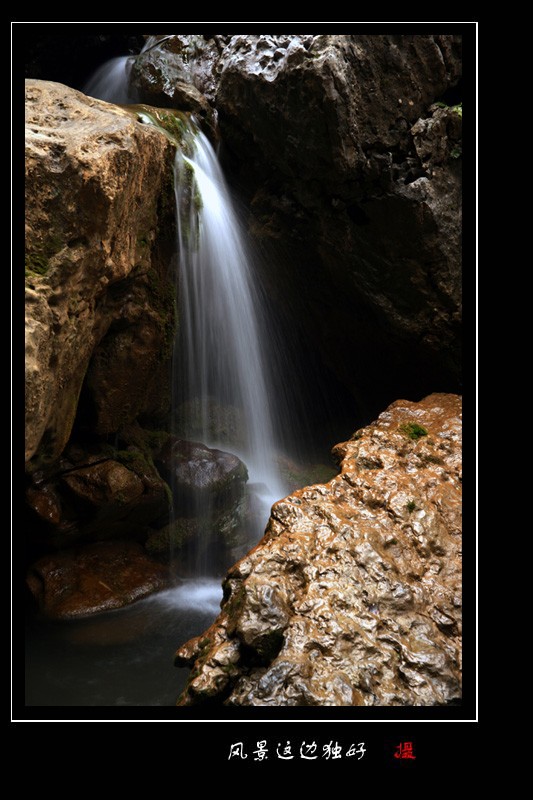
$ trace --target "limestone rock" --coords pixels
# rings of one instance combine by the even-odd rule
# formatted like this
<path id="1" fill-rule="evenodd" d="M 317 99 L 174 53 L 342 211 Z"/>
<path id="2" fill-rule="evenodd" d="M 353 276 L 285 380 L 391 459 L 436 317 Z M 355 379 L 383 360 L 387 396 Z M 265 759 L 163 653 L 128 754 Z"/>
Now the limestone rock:
<path id="1" fill-rule="evenodd" d="M 122 356 L 138 346 L 143 352 L 142 365 L 118 357 L 118 378 L 124 378 L 121 399 L 115 403 L 112 424 L 101 410 L 101 427 L 104 434 L 149 409 L 150 394 L 145 385 L 157 375 L 173 322 L 170 311 L 164 316 L 160 305 L 149 303 L 151 287 L 160 299 L 165 278 L 152 251 L 157 226 L 162 224 L 160 201 L 169 177 L 168 162 L 172 149 L 167 137 L 153 128 L 139 123 L 130 113 L 116 106 L 92 99 L 61 84 L 34 80 L 26 80 L 26 463 L 32 468 L 58 458 L 70 435 L 82 386 L 94 351 L 111 329 L 115 352 Z M 100 373 L 112 370 L 113 347 L 106 346 L 106 362 Z M 112 390 L 108 391 L 109 404 L 116 400 Z"/>
<path id="2" fill-rule="evenodd" d="M 354 706 L 435 706 L 461 703 L 461 587 L 462 583 L 461 534 L 461 397 L 436 393 L 419 402 L 396 401 L 370 425 L 334 449 L 341 466 L 340 474 L 328 483 L 300 489 L 274 505 L 264 538 L 226 574 L 222 611 L 209 630 L 176 651 L 175 663 L 193 668 L 179 705 L 210 703 L 257 706 Z"/>

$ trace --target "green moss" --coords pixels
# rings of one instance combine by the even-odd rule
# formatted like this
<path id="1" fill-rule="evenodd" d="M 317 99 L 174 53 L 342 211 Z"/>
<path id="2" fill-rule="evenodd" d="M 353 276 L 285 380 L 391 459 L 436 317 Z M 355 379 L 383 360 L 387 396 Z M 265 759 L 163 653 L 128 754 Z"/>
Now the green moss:
<path id="1" fill-rule="evenodd" d="M 177 112 L 171 111 L 166 111 L 159 114 L 159 119 L 161 124 L 168 133 L 178 142 L 183 142 L 184 136 L 187 134 L 188 126 L 182 115 Z"/>
<path id="2" fill-rule="evenodd" d="M 450 106 L 445 103 L 441 101 L 437 101 L 435 105 L 442 108 L 446 108 L 462 117 L 462 102 L 457 104 L 453 106 Z"/>
<path id="3" fill-rule="evenodd" d="M 150 555 L 157 556 L 165 556 L 174 551 L 181 549 L 183 542 L 183 529 L 179 520 L 151 533 L 145 544 L 145 548 Z"/>
<path id="4" fill-rule="evenodd" d="M 119 431 L 119 435 L 123 442 L 136 449 L 126 449 L 116 451 L 116 459 L 141 477 L 148 476 L 154 481 L 160 484 L 167 494 L 170 509 L 173 505 L 172 493 L 169 486 L 161 477 L 154 463 L 154 457 L 160 450 L 170 435 L 165 431 L 152 431 L 143 429 L 137 424 L 125 426 Z"/>
<path id="5" fill-rule="evenodd" d="M 147 234 L 138 232 L 137 237 L 137 247 L 142 250 L 150 250 L 150 240 Z"/>
<path id="6" fill-rule="evenodd" d="M 117 451 L 115 459 L 121 463 L 140 477 L 152 473 L 154 468 L 152 463 L 151 465 L 144 454 L 138 451 Z"/>
<path id="7" fill-rule="evenodd" d="M 422 437 L 428 435 L 428 431 L 423 427 L 415 423 L 403 423 L 400 428 L 401 432 L 409 438 L 413 440 L 417 440 Z"/>
<path id="8" fill-rule="evenodd" d="M 416 507 L 415 501 L 411 500 L 409 502 L 408 500 L 407 506 L 409 513 L 413 512 Z"/>
<path id="9" fill-rule="evenodd" d="M 50 266 L 50 259 L 62 249 L 63 245 L 63 239 L 57 234 L 51 234 L 42 244 L 34 245 L 27 243 L 25 254 L 25 277 L 40 276 L 47 274 Z"/>

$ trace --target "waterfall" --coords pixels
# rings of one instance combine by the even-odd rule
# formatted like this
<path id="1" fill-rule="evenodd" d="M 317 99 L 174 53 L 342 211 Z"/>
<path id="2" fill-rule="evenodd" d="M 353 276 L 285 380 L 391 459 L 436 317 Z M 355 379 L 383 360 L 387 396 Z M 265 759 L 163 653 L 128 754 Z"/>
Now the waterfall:
<path id="1" fill-rule="evenodd" d="M 156 35 L 148 37 L 140 53 L 136 56 L 118 56 L 107 61 L 99 67 L 83 87 L 84 94 L 108 102 L 118 104 L 134 104 L 140 101 L 139 94 L 131 83 L 131 72 L 136 60 L 164 42 L 169 37 Z"/>
<path id="2" fill-rule="evenodd" d="M 103 64 L 93 75 L 83 88 L 84 93 L 92 97 L 112 103 L 127 104 L 138 102 L 137 94 L 130 84 L 130 75 L 134 60 L 130 57 L 116 57 Z"/>
<path id="3" fill-rule="evenodd" d="M 205 135 L 198 129 L 191 139 L 193 154 L 188 156 L 179 150 L 176 155 L 175 179 L 180 261 L 180 281 L 179 288 L 181 303 L 180 323 L 183 335 L 180 355 L 186 371 L 184 402 L 199 410 L 202 441 L 213 447 L 223 447 L 229 443 L 217 439 L 210 423 L 210 415 L 222 406 L 242 411 L 242 446 L 234 448 L 246 463 L 252 482 L 263 484 L 273 497 L 279 497 L 283 491 L 278 474 L 267 370 L 267 355 L 264 351 L 265 329 L 261 319 L 262 304 L 231 197 L 214 151 Z"/>
<path id="4" fill-rule="evenodd" d="M 268 335 L 260 290 L 256 283 L 253 267 L 226 182 L 213 147 L 192 119 L 184 114 L 179 117 L 180 135 L 174 137 L 177 145 L 174 167 L 177 237 L 178 334 L 173 357 L 173 433 L 181 438 L 234 454 L 240 458 L 248 472 L 247 496 L 254 511 L 248 515 L 249 539 L 243 552 L 256 543 L 264 531 L 272 503 L 287 493 L 279 474 L 270 393 Z M 101 99 L 119 103 L 137 103 L 139 99 L 129 87 L 132 57 L 112 60 L 102 67 L 85 89 Z M 195 512 L 204 533 L 210 525 L 209 510 L 196 507 Z M 157 115 L 138 110 L 143 121 L 160 126 Z M 143 53 L 161 43 L 162 39 L 153 36 L 146 44 Z M 175 498 L 176 492 L 171 469 L 170 487 Z M 231 425 L 221 425 L 220 420 L 231 417 Z M 205 562 L 199 573 L 206 573 Z M 199 550 L 207 549 L 201 542 Z"/>

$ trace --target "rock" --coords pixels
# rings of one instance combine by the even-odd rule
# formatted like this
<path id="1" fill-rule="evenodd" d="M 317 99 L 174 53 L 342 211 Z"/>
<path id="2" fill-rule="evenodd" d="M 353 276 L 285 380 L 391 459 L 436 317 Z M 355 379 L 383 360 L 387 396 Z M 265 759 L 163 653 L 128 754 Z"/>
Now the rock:
<path id="1" fill-rule="evenodd" d="M 216 83 L 216 70 L 219 54 L 215 41 L 206 41 L 202 36 L 186 35 L 168 35 L 158 44 L 140 55 L 135 61 L 131 77 L 132 85 L 142 101 L 163 107 L 167 107 L 193 113 L 208 135 L 216 135 L 216 112 L 212 104 Z"/>
<path id="2" fill-rule="evenodd" d="M 224 507 L 242 497 L 244 486 L 248 478 L 246 467 L 240 459 L 234 454 L 208 447 L 200 443 L 170 438 L 158 457 L 157 463 L 160 467 L 161 474 L 165 476 L 174 493 L 176 507 L 185 512 L 195 511 L 199 507 Z"/>
<path id="3" fill-rule="evenodd" d="M 103 507 L 116 502 L 127 504 L 137 500 L 144 490 L 142 480 L 136 474 L 114 460 L 108 460 L 94 465 L 67 473 L 63 479 L 77 497 L 97 507 Z"/>
<path id="4" fill-rule="evenodd" d="M 165 242 L 163 202 L 170 179 L 169 161 L 174 150 L 163 133 L 140 123 L 124 109 L 92 99 L 61 84 L 35 80 L 26 80 L 26 465 L 31 470 L 57 460 L 70 436 L 84 380 L 93 399 L 86 401 L 101 433 L 106 434 L 143 412 L 150 413 L 161 403 L 163 366 L 170 352 L 167 342 L 175 325 L 173 296 L 165 299 L 168 263 L 157 256 Z M 138 362 L 129 357 L 133 349 L 143 356 Z M 100 354 L 89 367 L 99 345 Z M 158 384 L 157 398 L 153 394 L 153 384 Z"/>
<path id="5" fill-rule="evenodd" d="M 64 619 L 89 615 L 122 607 L 170 585 L 170 576 L 166 567 L 146 554 L 141 545 L 133 542 L 101 542 L 46 556 L 34 563 L 28 571 L 27 584 L 44 615 L 51 618 Z"/>
<path id="6" fill-rule="evenodd" d="M 170 437 L 155 459 L 155 463 L 168 484 L 173 498 L 172 520 L 158 530 L 152 532 L 146 542 L 146 547 L 149 552 L 160 557 L 173 560 L 175 568 L 184 574 L 200 567 L 217 574 L 224 574 L 228 567 L 248 549 L 255 518 L 253 500 L 245 489 L 248 476 L 246 467 L 236 455 L 195 442 Z"/>
<path id="7" fill-rule="evenodd" d="M 436 393 L 419 402 L 396 401 L 369 426 L 356 432 L 351 440 L 333 448 L 342 470 L 331 482 L 301 489 L 274 505 L 265 536 L 225 577 L 222 610 L 212 626 L 202 635 L 178 648 L 174 663 L 193 669 L 178 705 L 217 704 L 255 706 L 355 706 L 437 706 L 461 703 L 461 397 Z"/>
<path id="8" fill-rule="evenodd" d="M 170 35 L 137 58 L 132 78 L 134 86 L 149 97 L 151 103 L 156 96 L 160 105 L 180 108 L 176 103 L 181 87 L 187 86 L 195 90 L 198 97 L 204 98 L 197 103 L 205 110 L 207 103 L 213 104 L 216 92 L 217 74 L 220 52 L 216 41 L 200 35 Z"/>
<path id="9" fill-rule="evenodd" d="M 460 35 L 354 35 L 174 35 L 139 61 L 139 79 L 161 104 L 161 88 L 170 100 L 176 81 L 188 82 L 205 96 L 217 114 L 225 169 L 250 202 L 249 231 L 265 263 L 263 279 L 269 294 L 291 323 L 291 337 L 296 327 L 302 330 L 301 349 L 312 349 L 365 409 L 383 408 L 383 397 L 426 393 L 438 385 L 457 392 L 461 379 L 462 144 L 456 126 L 459 117 L 449 109 L 436 111 L 435 102 L 453 95 L 461 101 L 463 39 Z M 152 90 L 143 73 L 158 74 Z"/>
<path id="10" fill-rule="evenodd" d="M 26 503 L 30 511 L 26 523 L 28 541 L 48 549 L 63 548 L 96 539 L 131 539 L 143 542 L 148 538 L 154 526 L 163 524 L 168 518 L 171 506 L 169 489 L 151 462 L 149 450 L 140 446 L 141 439 L 139 434 L 136 445 L 130 444 L 126 449 L 118 451 L 108 445 L 93 444 L 90 450 L 70 442 L 53 470 L 34 471 L 29 477 L 26 492 Z"/>
<path id="11" fill-rule="evenodd" d="M 301 347 L 313 346 L 323 362 L 365 408 L 382 408 L 383 397 L 427 393 L 440 385 L 456 391 L 461 379 L 461 209 L 462 181 L 455 129 L 433 125 L 434 102 L 452 91 L 460 92 L 462 41 L 458 35 L 312 35 L 232 36 L 221 54 L 216 105 L 229 168 L 250 196 L 249 229 L 268 266 L 263 275 L 269 294 L 304 334 Z M 430 168 L 438 150 L 440 171 Z"/>

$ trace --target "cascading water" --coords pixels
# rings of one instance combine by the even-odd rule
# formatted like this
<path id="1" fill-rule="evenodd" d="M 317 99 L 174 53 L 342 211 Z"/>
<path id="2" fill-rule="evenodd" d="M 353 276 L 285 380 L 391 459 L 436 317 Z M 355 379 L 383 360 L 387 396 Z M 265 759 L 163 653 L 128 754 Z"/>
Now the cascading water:
<path id="1" fill-rule="evenodd" d="M 136 60 L 164 42 L 169 36 L 148 36 L 144 46 L 138 56 L 120 56 L 111 59 L 99 67 L 85 85 L 82 91 L 88 95 L 109 102 L 119 104 L 133 104 L 139 102 L 139 92 L 132 86 L 131 77 L 131 72 Z"/>
<path id="2" fill-rule="evenodd" d="M 178 284 L 180 333 L 174 355 L 173 404 L 180 421 L 176 432 L 183 436 L 192 436 L 211 448 L 231 449 L 246 465 L 255 500 L 260 506 L 259 526 L 265 527 L 271 503 L 286 493 L 277 468 L 273 421 L 269 400 L 269 380 L 265 373 L 267 361 L 263 349 L 266 333 L 261 319 L 262 305 L 232 200 L 216 155 L 208 139 L 193 122 L 181 117 L 182 135 L 176 152 L 174 175 L 178 238 L 179 269 Z M 100 68 L 83 90 L 87 93 L 110 102 L 128 104 L 138 103 L 139 98 L 130 81 L 134 58 L 126 56 L 109 61 Z M 233 442 L 222 434 L 217 417 L 234 413 Z M 147 41 L 138 58 L 163 43 L 168 36 L 151 36 Z M 142 117 L 147 123 L 160 125 L 153 115 L 147 113 Z M 250 546 L 262 530 L 251 530 Z"/>
<path id="3" fill-rule="evenodd" d="M 241 409 L 243 442 L 238 453 L 246 463 L 252 481 L 262 485 L 269 496 L 279 497 L 283 490 L 276 462 L 273 419 L 269 402 L 269 391 L 261 321 L 261 298 L 254 284 L 249 261 L 224 177 L 210 143 L 200 131 L 188 135 L 193 151 L 190 157 L 178 150 L 175 164 L 180 264 L 181 325 L 183 334 L 181 355 L 186 371 L 184 401 L 192 404 L 199 402 L 203 441 L 215 447 L 228 445 L 228 441 L 220 441 L 210 425 L 211 405 Z"/>
<path id="4" fill-rule="evenodd" d="M 264 530 L 272 503 L 286 493 L 280 477 L 274 440 L 274 426 L 269 398 L 269 383 L 264 343 L 268 339 L 261 317 L 262 305 L 239 224 L 223 174 L 213 149 L 206 136 L 192 122 L 185 131 L 175 159 L 175 186 L 179 256 L 180 340 L 175 352 L 176 371 L 174 404 L 179 413 L 182 429 L 189 438 L 193 430 L 201 442 L 212 448 L 229 449 L 241 458 L 249 472 L 248 499 L 257 509 L 255 526 L 247 519 L 249 537 L 245 550 L 255 544 Z M 220 416 L 234 415 L 231 436 L 221 431 Z M 204 559 L 201 569 L 209 569 L 209 563 Z M 205 509 L 198 509 L 198 516 L 205 515 Z M 214 522 L 207 519 L 207 528 Z"/>
<path id="5" fill-rule="evenodd" d="M 138 101 L 137 93 L 130 85 L 130 75 L 133 62 L 132 57 L 125 57 L 121 56 L 110 60 L 101 66 L 87 83 L 83 90 L 85 94 L 105 101 L 120 104 L 130 104 Z"/>
<path id="6" fill-rule="evenodd" d="M 248 470 L 247 490 L 259 515 L 251 517 L 250 538 L 244 551 L 256 543 L 264 531 L 272 502 L 287 494 L 277 468 L 275 436 L 279 421 L 280 396 L 276 394 L 277 418 L 273 418 L 269 395 L 275 382 L 267 371 L 271 355 L 267 322 L 263 317 L 263 302 L 240 231 L 238 219 L 217 157 L 206 136 L 185 116 L 174 167 L 177 219 L 179 334 L 174 357 L 174 396 L 176 435 L 186 438 L 192 430 L 196 441 L 238 455 Z M 205 565 L 201 572 L 168 591 L 136 603 L 130 608 L 48 630 L 39 627 L 32 635 L 37 643 L 29 661 L 36 678 L 28 674 L 28 705 L 172 705 L 179 693 L 179 680 L 186 681 L 187 669 L 177 674 L 168 656 L 177 645 L 204 631 L 214 619 L 222 595 L 221 574 L 207 581 Z M 95 98 L 121 104 L 138 104 L 140 99 L 129 86 L 134 57 L 127 56 L 105 64 L 83 90 Z M 144 678 L 126 687 L 124 680 L 134 659 L 146 672 Z M 231 427 L 217 424 L 221 414 L 234 414 Z M 153 36 L 145 43 L 144 53 L 164 40 Z M 158 123 L 148 111 L 145 122 Z M 32 697 L 33 687 L 38 687 L 38 696 Z"/>

